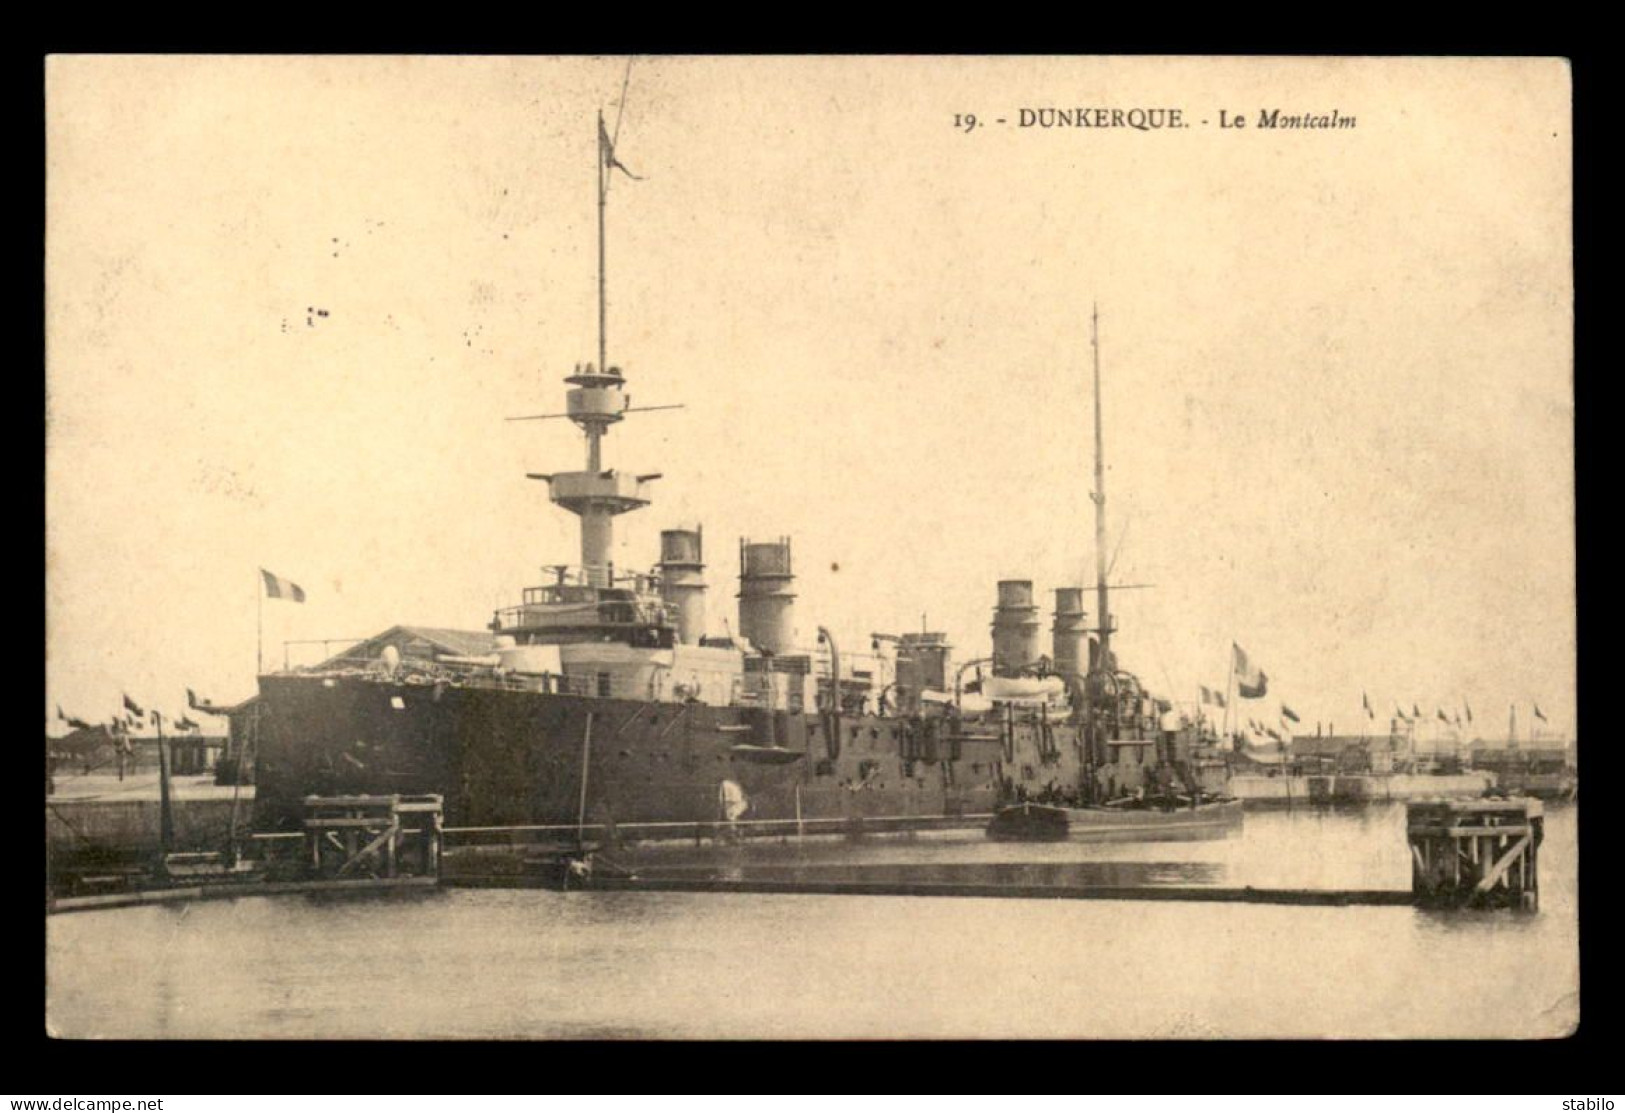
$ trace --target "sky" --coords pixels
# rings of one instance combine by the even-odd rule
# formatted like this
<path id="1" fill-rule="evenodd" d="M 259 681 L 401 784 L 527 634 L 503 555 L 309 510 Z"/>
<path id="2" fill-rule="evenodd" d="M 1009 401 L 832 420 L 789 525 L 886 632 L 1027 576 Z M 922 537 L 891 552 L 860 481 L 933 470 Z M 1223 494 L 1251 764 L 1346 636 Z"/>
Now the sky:
<path id="1" fill-rule="evenodd" d="M 733 625 L 738 539 L 793 538 L 802 639 L 828 625 L 844 648 L 867 648 L 872 631 L 946 630 L 960 660 L 986 655 L 997 580 L 1033 579 L 1047 636 L 1054 587 L 1094 582 L 1090 312 L 1098 305 L 1111 581 L 1153 586 L 1114 594 L 1120 662 L 1176 701 L 1224 684 L 1232 641 L 1270 674 L 1270 697 L 1242 711 L 1272 721 L 1282 699 L 1305 721 L 1358 731 L 1367 693 L 1383 730 L 1392 707 L 1472 711 L 1487 737 L 1541 705 L 1554 732 L 1573 726 L 1575 666 L 1570 87 L 1563 64 L 1541 59 L 665 58 L 613 58 L 52 57 L 46 66 L 47 712 L 105 721 L 123 694 L 180 715 L 186 687 L 225 702 L 253 692 L 258 622 L 266 668 L 281 666 L 287 640 L 364 638 L 399 623 L 479 630 L 551 564 L 577 560 L 577 526 L 526 473 L 582 468 L 582 436 L 570 423 L 503 420 L 562 408 L 565 374 L 596 355 L 595 113 L 605 110 L 630 177 L 614 176 L 608 208 L 608 347 L 635 403 L 686 408 L 631 416 L 606 439 L 605 466 L 661 474 L 653 505 L 617 520 L 616 566 L 652 566 L 660 529 L 704 524 L 711 631 Z M 1180 108 L 1182 129 L 1020 127 L 1022 108 Z M 1354 129 L 1260 129 L 1261 110 L 1354 116 Z M 304 605 L 261 598 L 261 566 L 304 587 Z"/>

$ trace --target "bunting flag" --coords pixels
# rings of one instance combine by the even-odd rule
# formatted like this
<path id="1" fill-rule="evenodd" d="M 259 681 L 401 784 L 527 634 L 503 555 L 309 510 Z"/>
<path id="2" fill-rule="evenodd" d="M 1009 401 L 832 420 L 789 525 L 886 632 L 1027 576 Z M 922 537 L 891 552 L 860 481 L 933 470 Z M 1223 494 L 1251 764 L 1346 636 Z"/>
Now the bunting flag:
<path id="1" fill-rule="evenodd" d="M 1222 708 L 1227 706 L 1224 694 L 1199 684 L 1201 704 Z"/>
<path id="2" fill-rule="evenodd" d="M 199 711 L 205 714 L 223 716 L 227 714 L 227 710 L 219 705 L 215 705 L 210 701 L 199 698 L 193 689 L 187 688 L 187 704 L 189 709 Z"/>
<path id="3" fill-rule="evenodd" d="M 1281 713 L 1283 718 L 1292 722 L 1296 723 L 1301 721 L 1298 715 L 1291 709 L 1283 703 L 1281 709 Z"/>
<path id="4" fill-rule="evenodd" d="M 1437 709 L 1437 718 L 1448 725 L 1451 722 L 1442 709 Z"/>
<path id="5" fill-rule="evenodd" d="M 1420 711 L 1418 704 L 1413 703 L 1413 709 L 1411 717 L 1412 720 L 1419 720 L 1422 714 Z"/>
<path id="6" fill-rule="evenodd" d="M 191 731 L 200 730 L 200 725 L 186 716 L 182 716 L 179 720 L 175 720 L 174 725 L 179 728 Z"/>
<path id="7" fill-rule="evenodd" d="M 1464 699 L 1464 706 L 1467 723 L 1473 723 L 1473 717 L 1469 703 Z"/>
<path id="8" fill-rule="evenodd" d="M 1534 704 L 1533 708 L 1535 717 L 1543 721 L 1548 721 L 1546 717 L 1537 704 Z"/>
<path id="9" fill-rule="evenodd" d="M 139 718 L 145 717 L 146 713 L 140 706 L 125 693 L 122 698 L 124 708 L 135 716 Z"/>
<path id="10" fill-rule="evenodd" d="M 65 720 L 69 726 L 77 730 L 90 730 L 94 729 L 91 724 L 74 717 L 65 717 Z"/>
<path id="11" fill-rule="evenodd" d="M 63 711 L 59 703 L 56 707 L 56 713 L 58 720 L 66 721 L 67 717 Z"/>
<path id="12" fill-rule="evenodd" d="M 600 115 L 599 120 L 599 132 L 601 149 L 605 162 L 605 167 L 612 170 L 617 169 L 634 180 L 642 180 L 640 176 L 636 175 L 627 168 L 616 157 L 612 141 L 605 128 L 603 120 Z"/>
<path id="13" fill-rule="evenodd" d="M 1362 690 L 1362 705 L 1364 710 L 1367 715 L 1368 719 L 1374 719 L 1374 711 L 1368 697 L 1367 693 Z"/>
<path id="14" fill-rule="evenodd" d="M 1396 705 L 1395 712 L 1395 717 L 1403 721 L 1409 721 L 1408 717 L 1398 705 Z"/>
<path id="15" fill-rule="evenodd" d="M 1267 691 L 1267 675 L 1249 661 L 1247 654 L 1238 644 L 1233 643 L 1233 670 L 1240 698 L 1247 699 L 1258 699 L 1264 697 Z"/>
<path id="16" fill-rule="evenodd" d="M 303 589 L 299 586 L 290 581 L 277 576 L 261 567 L 260 571 L 266 590 L 267 596 L 274 599 L 286 599 L 298 603 L 303 603 L 306 597 Z"/>

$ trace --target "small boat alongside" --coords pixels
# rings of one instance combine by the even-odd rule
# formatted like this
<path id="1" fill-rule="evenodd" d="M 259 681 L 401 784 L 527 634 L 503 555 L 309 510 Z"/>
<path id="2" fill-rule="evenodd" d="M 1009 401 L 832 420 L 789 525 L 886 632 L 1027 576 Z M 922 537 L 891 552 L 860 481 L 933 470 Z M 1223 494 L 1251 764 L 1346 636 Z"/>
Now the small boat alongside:
<path id="1" fill-rule="evenodd" d="M 1189 797 L 1176 797 L 1160 802 L 1135 801 L 1128 804 L 1073 807 L 1029 801 L 1010 805 L 996 812 L 985 831 L 990 838 L 1001 841 L 1027 841 L 1110 840 L 1157 841 L 1222 839 L 1239 830 L 1243 821 L 1243 804 L 1240 800 L 1215 798 L 1199 799 L 1193 808 Z"/>

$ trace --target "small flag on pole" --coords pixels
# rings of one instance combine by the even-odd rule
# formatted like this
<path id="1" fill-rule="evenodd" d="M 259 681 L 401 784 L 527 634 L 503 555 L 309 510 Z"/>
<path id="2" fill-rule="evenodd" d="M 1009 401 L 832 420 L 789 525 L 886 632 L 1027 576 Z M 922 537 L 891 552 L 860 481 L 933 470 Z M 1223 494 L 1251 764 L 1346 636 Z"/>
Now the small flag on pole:
<path id="1" fill-rule="evenodd" d="M 77 730 L 89 730 L 93 729 L 91 725 L 75 717 L 65 717 L 65 720 L 69 726 Z"/>
<path id="2" fill-rule="evenodd" d="M 1249 661 L 1247 654 L 1238 644 L 1233 643 L 1233 670 L 1237 685 L 1239 697 L 1246 699 L 1261 699 L 1267 692 L 1267 675 Z"/>
<path id="3" fill-rule="evenodd" d="M 1362 706 L 1367 715 L 1368 719 L 1374 719 L 1374 711 L 1366 693 L 1362 691 Z"/>
<path id="4" fill-rule="evenodd" d="M 183 716 L 173 723 L 176 727 L 190 731 L 194 731 L 200 729 L 199 724 L 191 720 L 188 716 Z"/>
<path id="5" fill-rule="evenodd" d="M 281 578 L 262 568 L 260 571 L 265 585 L 267 596 L 274 599 L 286 599 L 298 603 L 303 603 L 306 597 L 303 589 L 291 581 Z"/>
<path id="6" fill-rule="evenodd" d="M 1226 706 L 1226 702 L 1224 694 L 1212 689 L 1199 685 L 1201 702 L 1206 705 L 1222 708 Z"/>
<path id="7" fill-rule="evenodd" d="M 1533 708 L 1535 717 L 1543 721 L 1549 721 L 1536 703 Z"/>
<path id="8" fill-rule="evenodd" d="M 1289 720 L 1295 723 L 1300 721 L 1299 716 L 1291 709 L 1283 703 L 1281 708 L 1281 712 L 1284 719 Z"/>
<path id="9" fill-rule="evenodd" d="M 601 115 L 599 119 L 600 142 L 607 169 L 618 169 L 634 180 L 642 180 L 639 176 L 633 173 L 618 160 L 614 151 L 613 143 L 604 125 Z"/>
<path id="10" fill-rule="evenodd" d="M 1473 723 L 1473 717 L 1469 703 L 1464 698 L 1464 706 L 1467 723 Z"/>
<path id="11" fill-rule="evenodd" d="M 123 707 L 128 711 L 138 718 L 145 718 L 146 712 L 139 705 L 126 694 L 123 694 Z"/>

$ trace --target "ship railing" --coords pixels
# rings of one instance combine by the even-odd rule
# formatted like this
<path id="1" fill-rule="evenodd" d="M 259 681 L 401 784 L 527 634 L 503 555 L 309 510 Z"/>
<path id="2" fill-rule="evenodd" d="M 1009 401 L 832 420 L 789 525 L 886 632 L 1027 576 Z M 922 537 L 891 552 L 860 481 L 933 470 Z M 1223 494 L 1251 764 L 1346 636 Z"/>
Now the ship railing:
<path id="1" fill-rule="evenodd" d="M 364 679 L 384 683 L 418 685 L 449 684 L 455 686 L 525 688 L 526 684 L 486 666 L 457 663 L 433 662 L 410 658 L 404 659 L 393 669 L 388 669 L 375 657 L 336 658 L 319 666 L 297 668 L 289 671 L 297 675 L 339 679 Z"/>
<path id="2" fill-rule="evenodd" d="M 560 630 L 583 627 L 626 630 L 651 626 L 675 626 L 678 613 L 677 605 L 651 601 L 603 600 L 593 604 L 577 604 L 566 612 L 550 616 L 546 611 L 547 604 L 534 603 L 500 608 L 494 614 L 496 632 L 538 629 Z"/>

